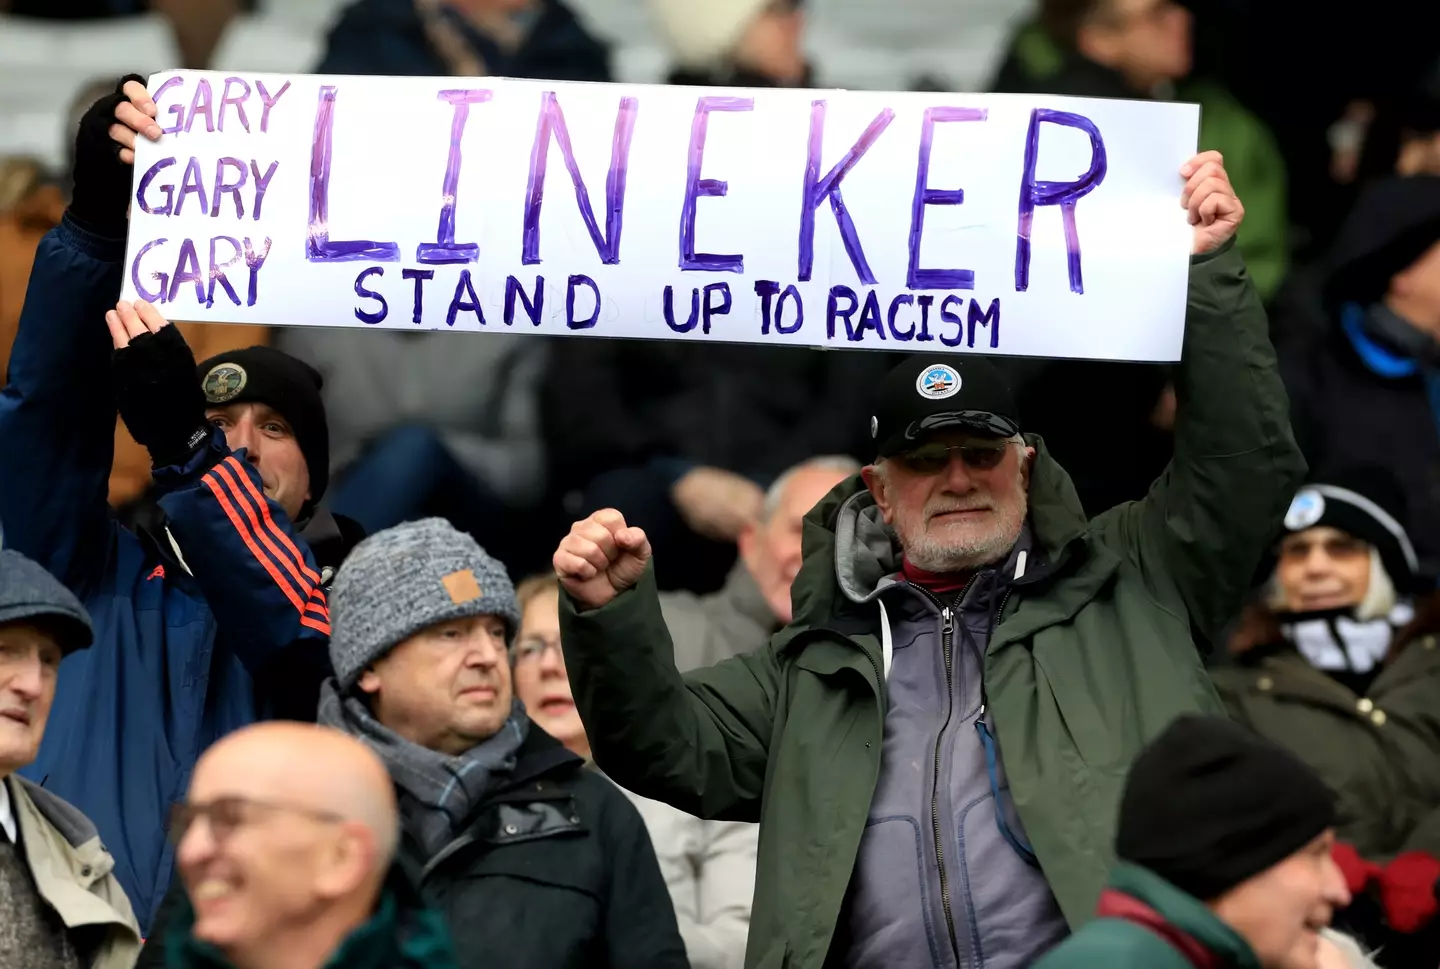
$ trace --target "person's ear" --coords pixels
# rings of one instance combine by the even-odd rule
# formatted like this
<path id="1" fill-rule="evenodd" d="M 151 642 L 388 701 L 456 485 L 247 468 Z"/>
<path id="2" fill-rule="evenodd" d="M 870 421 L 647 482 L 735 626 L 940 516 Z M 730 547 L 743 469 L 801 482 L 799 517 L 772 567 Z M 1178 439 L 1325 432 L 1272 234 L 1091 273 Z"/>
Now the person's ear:
<path id="1" fill-rule="evenodd" d="M 381 685 L 380 677 L 373 667 L 368 667 L 361 675 L 357 683 L 358 688 L 363 692 L 374 695 L 379 692 Z"/>
<path id="2" fill-rule="evenodd" d="M 861 477 L 880 510 L 885 524 L 891 524 L 893 512 L 884 483 L 882 474 L 875 465 L 869 465 L 861 469 Z"/>
<path id="3" fill-rule="evenodd" d="M 1023 489 L 1027 492 L 1030 486 L 1031 476 L 1037 451 L 1034 447 L 1026 446 L 1023 450 L 1022 466 L 1021 475 Z"/>
<path id="4" fill-rule="evenodd" d="M 314 891 L 325 899 L 338 899 L 354 894 L 371 874 L 377 862 L 378 854 L 375 836 L 366 825 L 357 821 L 346 821 L 338 824 L 336 834 L 322 849 L 321 863 L 316 874 Z"/>

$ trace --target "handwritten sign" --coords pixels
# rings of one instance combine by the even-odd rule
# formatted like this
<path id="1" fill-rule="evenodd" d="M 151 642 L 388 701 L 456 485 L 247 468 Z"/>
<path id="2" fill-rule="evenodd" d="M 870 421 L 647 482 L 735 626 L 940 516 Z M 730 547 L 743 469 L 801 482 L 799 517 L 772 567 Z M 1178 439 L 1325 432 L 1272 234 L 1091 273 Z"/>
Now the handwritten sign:
<path id="1" fill-rule="evenodd" d="M 1195 152 L 1199 109 L 1193 105 L 1027 96 L 722 89 L 460 78 L 237 75 L 187 71 L 156 75 L 149 81 L 165 135 L 137 150 L 125 294 L 158 303 L 172 318 L 219 322 L 531 333 L 1159 361 L 1179 359 L 1191 234 L 1180 201 L 1179 166 Z"/>

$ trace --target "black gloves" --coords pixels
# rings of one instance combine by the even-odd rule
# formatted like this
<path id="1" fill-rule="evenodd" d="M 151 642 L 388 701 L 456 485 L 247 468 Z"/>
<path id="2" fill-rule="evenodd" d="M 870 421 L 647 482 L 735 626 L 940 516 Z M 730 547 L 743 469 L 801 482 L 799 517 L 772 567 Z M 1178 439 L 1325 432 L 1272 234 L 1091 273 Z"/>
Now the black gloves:
<path id="1" fill-rule="evenodd" d="M 104 238 L 121 239 L 125 238 L 133 168 L 119 160 L 120 146 L 109 135 L 110 127 L 117 123 L 115 116 L 116 108 L 128 99 L 121 92 L 126 82 L 134 80 L 144 84 L 144 78 L 133 74 L 121 78 L 115 93 L 102 98 L 90 107 L 81 119 L 76 137 L 73 175 L 74 185 L 70 211 L 75 219 Z"/>
<path id="2" fill-rule="evenodd" d="M 168 324 L 156 332 L 147 332 L 131 339 L 128 345 L 115 351 L 112 364 L 114 385 L 120 414 L 132 437 L 149 451 L 154 466 L 158 468 L 181 463 L 209 437 L 209 425 L 205 415 L 205 398 L 196 373 L 196 365 L 192 352 L 176 327 Z"/>

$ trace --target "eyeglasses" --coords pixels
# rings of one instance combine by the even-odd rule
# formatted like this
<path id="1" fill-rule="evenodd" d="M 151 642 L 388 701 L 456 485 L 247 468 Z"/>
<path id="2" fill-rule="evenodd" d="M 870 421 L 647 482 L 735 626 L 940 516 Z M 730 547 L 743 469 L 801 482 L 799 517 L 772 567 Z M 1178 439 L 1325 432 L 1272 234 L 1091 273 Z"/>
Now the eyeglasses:
<path id="1" fill-rule="evenodd" d="M 219 841 L 225 840 L 243 825 L 253 822 L 261 814 L 280 812 L 295 814 L 325 823 L 339 823 L 345 820 L 341 815 L 294 804 L 230 796 L 203 803 L 190 802 L 178 803 L 172 806 L 169 834 L 172 844 L 178 846 L 194 822 L 202 817 L 206 818 L 212 837 Z"/>
<path id="2" fill-rule="evenodd" d="M 1005 441 L 984 445 L 975 444 L 951 445 L 932 443 L 896 455 L 894 459 L 911 473 L 929 475 L 937 474 L 948 466 L 952 453 L 958 453 L 967 469 L 981 471 L 994 469 L 1004 460 L 1008 446 L 1020 442 Z"/>
<path id="3" fill-rule="evenodd" d="M 511 652 L 512 662 L 516 665 L 541 659 L 546 652 L 552 650 L 563 656 L 561 645 L 559 639 L 546 639 L 539 637 L 527 637 L 517 641 L 512 648 Z"/>

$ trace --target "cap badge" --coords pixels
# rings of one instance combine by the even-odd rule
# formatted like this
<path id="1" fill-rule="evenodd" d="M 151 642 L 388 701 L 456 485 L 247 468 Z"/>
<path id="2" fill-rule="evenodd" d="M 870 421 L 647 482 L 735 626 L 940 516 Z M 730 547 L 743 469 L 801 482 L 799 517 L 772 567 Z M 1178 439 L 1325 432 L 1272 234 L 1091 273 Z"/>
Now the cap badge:
<path id="1" fill-rule="evenodd" d="M 1324 515 L 1326 505 L 1324 497 L 1317 490 L 1306 488 L 1299 491 L 1292 501 L 1284 520 L 1285 529 L 1294 532 L 1313 527 Z"/>
<path id="2" fill-rule="evenodd" d="M 232 363 L 221 363 L 212 368 L 201 383 L 207 402 L 213 404 L 225 403 L 237 397 L 244 389 L 248 381 L 248 374 L 242 366 Z"/>
<path id="3" fill-rule="evenodd" d="M 471 569 L 465 569 L 445 575 L 441 581 L 453 603 L 462 604 L 471 601 L 480 597 L 482 593 L 474 573 Z"/>
<path id="4" fill-rule="evenodd" d="M 925 369 L 918 377 L 916 383 L 917 392 L 923 397 L 934 400 L 949 398 L 958 393 L 961 387 L 961 379 L 957 371 L 948 365 L 933 365 Z"/>

